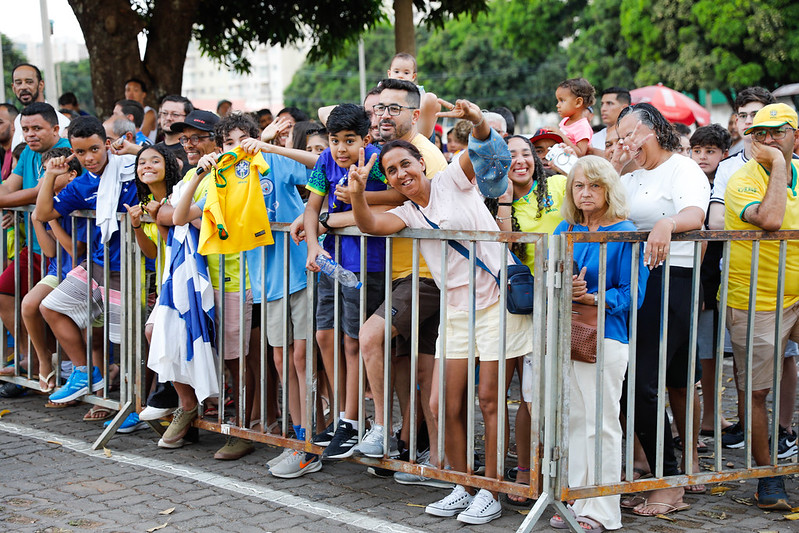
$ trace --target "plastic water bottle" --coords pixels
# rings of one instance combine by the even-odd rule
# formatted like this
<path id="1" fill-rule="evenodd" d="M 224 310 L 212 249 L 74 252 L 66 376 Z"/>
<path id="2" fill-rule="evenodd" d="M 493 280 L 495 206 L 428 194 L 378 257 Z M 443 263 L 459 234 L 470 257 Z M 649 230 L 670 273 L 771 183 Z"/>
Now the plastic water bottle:
<path id="1" fill-rule="evenodd" d="M 344 268 L 333 260 L 328 258 L 321 254 L 316 257 L 315 262 L 320 268 L 323 273 L 339 281 L 339 283 L 345 286 L 360 289 L 362 284 L 354 273 Z"/>

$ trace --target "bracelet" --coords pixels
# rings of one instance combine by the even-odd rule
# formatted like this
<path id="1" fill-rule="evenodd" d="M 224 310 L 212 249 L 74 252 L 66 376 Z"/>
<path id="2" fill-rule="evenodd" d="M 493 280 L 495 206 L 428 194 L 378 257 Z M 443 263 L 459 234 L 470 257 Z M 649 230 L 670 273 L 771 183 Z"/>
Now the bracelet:
<path id="1" fill-rule="evenodd" d="M 665 217 L 672 221 L 673 225 L 672 233 L 674 233 L 676 231 L 677 225 L 676 220 L 675 220 L 671 217 Z"/>
<path id="2" fill-rule="evenodd" d="M 473 123 L 473 128 L 476 128 L 480 126 L 484 122 L 485 118 L 485 114 L 481 113 L 482 118 L 481 118 L 480 122 L 476 123 L 477 124 Z"/>
<path id="3" fill-rule="evenodd" d="M 135 226 L 131 225 L 132 228 L 135 229 L 139 229 L 141 228 L 141 224 L 137 226 Z"/>
<path id="4" fill-rule="evenodd" d="M 512 216 L 504 217 L 495 216 L 495 219 L 501 221 L 508 220 L 512 219 Z"/>
<path id="5" fill-rule="evenodd" d="M 511 206 L 514 204 L 511 202 L 498 202 L 497 206 Z"/>

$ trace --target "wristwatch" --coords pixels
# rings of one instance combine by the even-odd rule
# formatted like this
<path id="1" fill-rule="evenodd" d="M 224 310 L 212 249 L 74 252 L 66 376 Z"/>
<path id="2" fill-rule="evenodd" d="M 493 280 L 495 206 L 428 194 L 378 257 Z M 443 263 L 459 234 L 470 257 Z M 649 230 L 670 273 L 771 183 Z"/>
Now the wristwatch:
<path id="1" fill-rule="evenodd" d="M 593 302 L 595 306 L 598 306 L 598 293 L 594 293 L 593 296 L 594 302 Z"/>
<path id="2" fill-rule="evenodd" d="M 318 218 L 319 223 L 323 225 L 326 229 L 331 230 L 332 228 L 327 224 L 330 214 L 328 211 L 326 211 L 321 213 L 320 214 Z"/>

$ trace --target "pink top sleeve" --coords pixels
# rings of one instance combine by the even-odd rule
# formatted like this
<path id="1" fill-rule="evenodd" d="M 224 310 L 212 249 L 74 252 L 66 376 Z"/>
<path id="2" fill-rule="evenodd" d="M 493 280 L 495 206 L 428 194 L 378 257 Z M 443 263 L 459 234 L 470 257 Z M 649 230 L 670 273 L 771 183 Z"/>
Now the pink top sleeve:
<path id="1" fill-rule="evenodd" d="M 582 140 L 586 139 L 590 142 L 593 136 L 593 130 L 587 119 L 583 118 L 572 124 L 567 126 L 566 123 L 569 117 L 565 117 L 560 123 L 559 126 L 562 131 L 565 132 L 570 141 L 575 144 Z"/>

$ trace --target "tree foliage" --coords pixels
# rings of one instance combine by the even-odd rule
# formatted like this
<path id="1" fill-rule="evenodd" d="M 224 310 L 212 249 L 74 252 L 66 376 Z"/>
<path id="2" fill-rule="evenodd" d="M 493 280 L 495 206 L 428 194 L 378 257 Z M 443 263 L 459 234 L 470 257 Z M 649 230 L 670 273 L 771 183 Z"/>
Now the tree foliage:
<path id="1" fill-rule="evenodd" d="M 61 76 L 61 84 L 63 92 L 73 92 L 77 98 L 82 110 L 91 114 L 95 113 L 94 99 L 92 90 L 90 66 L 88 58 L 77 62 L 64 62 L 59 64 Z"/>
<path id="2" fill-rule="evenodd" d="M 340 54 L 364 32 L 374 27 L 385 18 L 382 0 L 297 0 L 293 2 L 236 0 L 113 0 L 69 0 L 83 33 L 90 56 L 93 85 L 98 113 L 109 114 L 115 100 L 119 98 L 126 79 L 137 76 L 150 86 L 149 105 L 155 105 L 157 99 L 166 94 L 180 92 L 183 67 L 190 38 L 196 38 L 204 54 L 239 72 L 245 73 L 251 68 L 243 52 L 259 44 L 276 45 L 309 44 L 311 59 L 331 58 Z M 432 4 L 419 0 L 414 3 L 424 8 L 422 13 L 427 21 L 436 24 L 451 14 L 478 10 L 485 7 L 485 0 L 459 0 L 443 1 Z M 139 52 L 137 36 L 143 30 L 148 37 L 142 60 Z"/>

